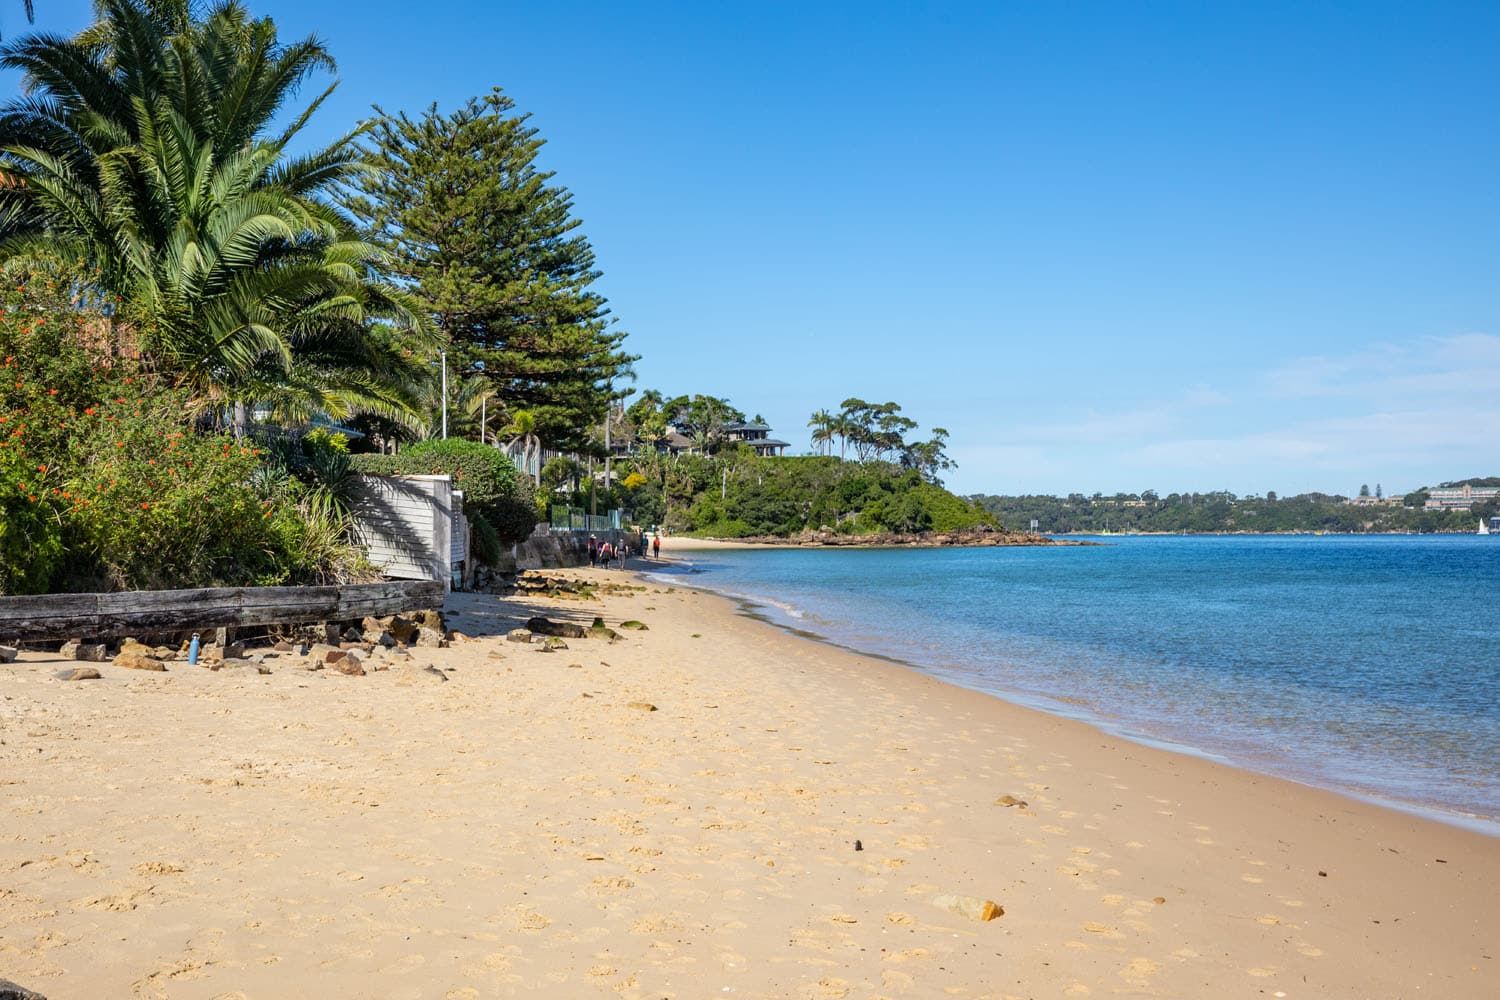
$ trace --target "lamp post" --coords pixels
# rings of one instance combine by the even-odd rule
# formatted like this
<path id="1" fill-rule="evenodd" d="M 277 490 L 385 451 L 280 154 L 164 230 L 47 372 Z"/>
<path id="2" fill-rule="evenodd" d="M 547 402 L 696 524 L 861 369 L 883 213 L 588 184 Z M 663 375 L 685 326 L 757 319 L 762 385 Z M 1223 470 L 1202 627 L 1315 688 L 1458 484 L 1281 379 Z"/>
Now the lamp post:
<path id="1" fill-rule="evenodd" d="M 442 438 L 446 439 L 448 435 L 448 377 L 446 361 L 446 350 L 440 351 L 441 373 L 442 417 Z"/>
<path id="2" fill-rule="evenodd" d="M 481 394 L 481 443 L 487 443 L 486 436 L 487 406 L 487 391 Z M 472 365 L 470 370 L 475 373 L 480 374 L 484 373 L 486 366 L 484 360 L 477 360 Z"/>

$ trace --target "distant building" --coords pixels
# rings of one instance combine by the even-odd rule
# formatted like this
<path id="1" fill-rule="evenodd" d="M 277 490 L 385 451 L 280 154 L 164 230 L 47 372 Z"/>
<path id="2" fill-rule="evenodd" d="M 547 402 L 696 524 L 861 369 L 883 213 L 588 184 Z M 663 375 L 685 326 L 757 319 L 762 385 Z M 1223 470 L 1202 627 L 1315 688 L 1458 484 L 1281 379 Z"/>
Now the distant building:
<path id="1" fill-rule="evenodd" d="M 1500 487 L 1488 487 L 1466 485 L 1459 487 L 1432 488 L 1428 490 L 1428 497 L 1424 505 L 1425 510 L 1469 510 L 1474 504 L 1500 499 Z"/>
<path id="2" fill-rule="evenodd" d="M 1383 497 L 1371 496 L 1358 496 L 1350 498 L 1346 501 L 1347 504 L 1357 506 L 1374 506 L 1397 507 L 1403 505 L 1403 497 L 1396 495 Z"/>
<path id="3" fill-rule="evenodd" d="M 743 444 L 751 447 L 761 457 L 782 456 L 790 444 L 770 437 L 770 429 L 766 424 L 739 422 L 726 425 L 723 429 L 724 439 L 731 444 Z M 694 441 L 675 426 L 669 426 L 665 437 L 660 444 L 661 449 L 670 454 L 695 453 L 698 449 Z"/>
<path id="4" fill-rule="evenodd" d="M 770 428 L 766 425 L 754 422 L 729 424 L 724 428 L 727 441 L 746 444 L 762 456 L 781 456 L 790 444 L 786 442 L 770 438 Z"/>

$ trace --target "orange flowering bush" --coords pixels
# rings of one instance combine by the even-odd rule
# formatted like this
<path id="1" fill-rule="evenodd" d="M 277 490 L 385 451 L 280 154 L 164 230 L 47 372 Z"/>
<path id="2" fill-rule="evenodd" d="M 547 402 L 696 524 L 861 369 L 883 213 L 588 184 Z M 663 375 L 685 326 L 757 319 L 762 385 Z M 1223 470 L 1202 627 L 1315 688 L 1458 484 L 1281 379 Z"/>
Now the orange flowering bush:
<path id="1" fill-rule="evenodd" d="M 285 499 L 263 500 L 250 485 L 262 461 L 254 444 L 194 429 L 187 396 L 128 360 L 112 357 L 105 319 L 70 299 L 67 288 L 36 279 L 7 288 L 0 304 L 0 593 L 157 588 L 280 583 L 298 576 L 301 523 L 295 504 Z"/>
<path id="2" fill-rule="evenodd" d="M 54 279 L 39 277 L 8 286 L 0 314 L 0 593 L 28 593 L 44 591 L 64 560 L 64 472 L 59 459 L 67 451 L 73 413 L 67 401 L 89 393 L 100 374 L 77 346 L 82 336 L 79 314 L 57 309 L 59 299 L 65 300 Z"/>

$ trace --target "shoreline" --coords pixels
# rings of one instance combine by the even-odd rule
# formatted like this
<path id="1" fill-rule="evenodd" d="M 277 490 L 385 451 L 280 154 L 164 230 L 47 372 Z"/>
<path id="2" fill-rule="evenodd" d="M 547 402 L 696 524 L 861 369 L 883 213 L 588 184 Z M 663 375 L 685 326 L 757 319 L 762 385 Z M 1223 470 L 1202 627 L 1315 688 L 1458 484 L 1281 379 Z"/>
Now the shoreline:
<path id="1" fill-rule="evenodd" d="M 1167 538 L 1259 537 L 1272 538 L 1315 537 L 1477 537 L 1475 531 L 1437 531 L 1431 532 L 1397 531 L 1339 532 L 1299 530 L 1295 531 L 1215 531 L 1179 532 L 1157 531 L 1099 532 L 1075 531 L 1043 532 L 1036 536 L 1044 541 L 1024 543 L 942 542 L 930 541 L 894 542 L 882 541 L 842 541 L 831 543 L 790 537 L 777 539 L 770 536 L 757 536 L 745 539 L 708 538 L 683 535 L 665 536 L 672 550 L 692 551 L 768 548 L 961 548 L 1002 547 L 1006 545 L 1107 545 L 1111 542 L 1090 540 L 1138 537 Z"/>
<path id="2" fill-rule="evenodd" d="M 271 997 L 314 980 L 327 995 L 470 1000 L 488 996 L 757 997 L 1095 996 L 1492 997 L 1500 977 L 1490 924 L 1500 853 L 1496 839 L 1301 785 L 1118 739 L 1084 724 L 956 686 L 919 670 L 801 638 L 740 613 L 730 598 L 680 586 L 641 586 L 629 572 L 576 569 L 547 575 L 614 583 L 593 599 L 453 594 L 451 626 L 479 638 L 413 654 L 442 672 L 310 673 L 273 662 L 271 674 L 179 666 L 151 675 L 100 664 L 103 680 L 71 683 L 55 679 L 56 655 L 29 653 L 0 669 L 0 778 L 12 819 L 0 833 L 0 965 L 4 975 L 55 1000 L 86 996 Z M 533 613 L 568 622 L 642 620 L 649 628 L 546 653 L 503 637 Z M 1005 915 L 980 924 L 933 905 L 945 893 L 995 900 Z"/>
<path id="3" fill-rule="evenodd" d="M 1081 723 L 1095 730 L 1102 737 L 1120 739 L 1142 747 L 1190 757 L 1259 777 L 1288 782 L 1305 788 L 1323 791 L 1379 808 L 1402 813 L 1493 838 L 1500 838 L 1500 820 L 1441 806 L 1381 796 L 1350 786 L 1330 786 L 1294 775 L 1262 769 L 1245 760 L 1187 742 L 1113 725 L 1108 718 L 1048 695 L 1008 689 L 981 689 L 953 681 L 918 662 L 893 655 L 849 645 L 811 630 L 784 623 L 757 610 L 775 607 L 752 598 L 726 594 L 708 587 L 685 583 L 679 585 L 734 603 L 743 616 L 802 640 L 822 644 L 854 655 L 893 664 L 966 691 L 993 698 L 1022 709 Z"/>
<path id="4" fill-rule="evenodd" d="M 1113 725 L 1108 718 L 1052 697 L 1015 690 L 974 688 L 949 679 L 915 661 L 847 644 L 812 631 L 777 621 L 769 615 L 756 613 L 756 609 L 773 607 L 751 598 L 724 594 L 709 588 L 683 583 L 685 587 L 737 604 L 741 615 L 798 639 L 816 643 L 862 657 L 889 663 L 963 690 L 995 699 L 1018 708 L 1087 725 L 1103 738 L 1119 739 L 1141 747 L 1192 758 L 1262 778 L 1276 780 L 1335 795 L 1381 809 L 1390 810 L 1500 840 L 1500 820 L 1441 806 L 1381 796 L 1351 786 L 1331 786 L 1293 775 L 1261 769 L 1242 759 L 1189 743 Z"/>
<path id="5" fill-rule="evenodd" d="M 1500 838 L 1500 810 L 1491 815 L 1471 811 L 1436 799 L 1403 798 L 1298 768 L 1272 755 L 1257 756 L 1243 748 L 1215 748 L 1171 732 L 1152 732 L 1150 719 L 1127 720 L 1098 710 L 1095 706 L 1046 691 L 1007 687 L 1002 683 L 973 685 L 951 671 L 858 644 L 856 640 L 835 638 L 799 624 L 801 614 L 767 596 L 721 590 L 699 579 L 698 571 L 684 572 L 680 561 L 664 559 L 656 569 L 662 580 L 731 602 L 746 616 L 792 636 L 853 654 L 894 664 L 970 692 L 996 699 L 1020 708 L 1086 724 L 1104 736 L 1229 767 L 1251 775 L 1283 781 L 1494 838 Z M 723 545 L 714 548 L 732 549 L 751 546 Z M 642 574 L 654 572 L 652 568 L 635 569 Z"/>

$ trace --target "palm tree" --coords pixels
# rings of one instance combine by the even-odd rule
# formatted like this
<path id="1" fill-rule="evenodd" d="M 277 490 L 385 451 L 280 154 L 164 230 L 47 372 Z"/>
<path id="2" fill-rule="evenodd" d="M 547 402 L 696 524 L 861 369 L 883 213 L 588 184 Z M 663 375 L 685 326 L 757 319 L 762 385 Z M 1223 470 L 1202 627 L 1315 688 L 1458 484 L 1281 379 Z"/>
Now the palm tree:
<path id="1" fill-rule="evenodd" d="M 459 384 L 455 402 L 455 410 L 461 419 L 457 422 L 460 435 L 477 430 L 481 443 L 487 443 L 491 435 L 489 428 L 492 423 L 503 417 L 505 408 L 499 397 L 499 392 L 493 381 L 483 376 L 474 376 L 464 380 Z"/>
<path id="2" fill-rule="evenodd" d="M 522 447 L 523 469 L 533 476 L 534 484 L 540 488 L 540 463 L 541 441 L 537 434 L 538 422 L 536 412 L 529 410 L 518 410 L 513 415 L 510 423 L 505 432 L 511 435 L 511 440 L 507 443 L 507 447 L 513 447 L 518 444 Z"/>
<path id="3" fill-rule="evenodd" d="M 818 448 L 820 452 L 825 454 L 831 450 L 831 443 L 834 436 L 835 417 L 827 409 L 820 409 L 811 415 L 808 426 L 813 429 L 811 440 L 814 446 Z"/>
<path id="4" fill-rule="evenodd" d="M 426 376 L 408 348 L 411 334 L 423 325 L 403 293 L 378 281 L 379 252 L 359 239 L 327 197 L 362 166 L 350 136 L 312 153 L 292 157 L 286 150 L 330 91 L 326 90 L 277 134 L 270 127 L 310 74 L 333 63 L 316 39 L 282 45 L 270 19 L 252 20 L 236 2 L 226 3 L 195 20 L 189 0 L 101 0 L 99 23 L 77 39 L 35 34 L 0 48 L 0 66 L 25 72 L 30 92 L 0 108 L 0 194 L 0 260 L 52 255 L 92 269 L 102 290 L 114 296 L 143 356 L 195 392 L 200 408 L 222 416 L 257 405 L 290 422 L 323 413 L 338 420 L 363 412 L 415 426 L 417 388 Z"/>
<path id="5" fill-rule="evenodd" d="M 838 437 L 840 445 L 840 460 L 845 460 L 848 441 L 855 434 L 856 426 L 854 422 L 848 415 L 842 413 L 832 416 L 830 427 L 830 450 L 832 437 Z"/>

